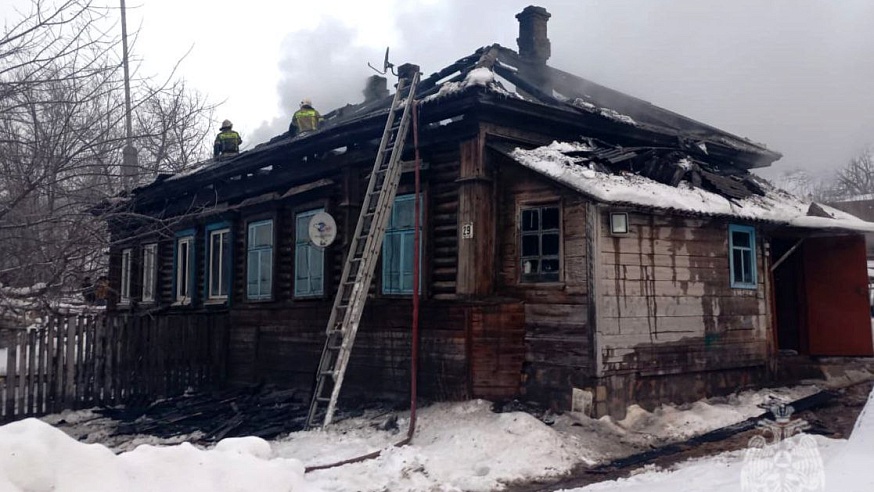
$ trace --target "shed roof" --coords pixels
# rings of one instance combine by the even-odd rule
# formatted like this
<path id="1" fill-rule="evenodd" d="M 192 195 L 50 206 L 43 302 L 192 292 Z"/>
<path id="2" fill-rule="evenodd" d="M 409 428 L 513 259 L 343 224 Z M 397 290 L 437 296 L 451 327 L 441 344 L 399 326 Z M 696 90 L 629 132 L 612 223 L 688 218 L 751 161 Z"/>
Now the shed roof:
<path id="1" fill-rule="evenodd" d="M 828 206 L 804 201 L 748 172 L 725 172 L 709 167 L 707 163 L 678 152 L 659 153 L 653 151 L 659 149 L 625 149 L 606 146 L 600 143 L 587 141 L 583 142 L 555 142 L 549 145 L 533 149 L 510 148 L 496 143 L 490 146 L 526 167 L 602 203 L 642 207 L 708 216 L 720 216 L 792 227 L 874 232 L 874 224 Z"/>

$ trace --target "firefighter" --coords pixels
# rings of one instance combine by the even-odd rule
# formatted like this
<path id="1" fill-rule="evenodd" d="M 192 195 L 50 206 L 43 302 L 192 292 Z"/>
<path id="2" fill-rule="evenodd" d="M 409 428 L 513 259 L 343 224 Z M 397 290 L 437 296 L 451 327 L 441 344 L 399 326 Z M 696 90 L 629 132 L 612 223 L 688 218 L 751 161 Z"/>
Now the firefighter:
<path id="1" fill-rule="evenodd" d="M 222 122 L 221 131 L 216 137 L 214 145 L 214 157 L 232 156 L 239 153 L 239 147 L 242 142 L 242 140 L 238 132 L 232 130 L 232 122 L 226 119 Z"/>
<path id="2" fill-rule="evenodd" d="M 305 99 L 300 102 L 300 109 L 294 113 L 291 123 L 289 127 L 289 132 L 292 136 L 318 130 L 322 118 L 319 112 L 312 107 L 312 103 L 309 99 Z"/>

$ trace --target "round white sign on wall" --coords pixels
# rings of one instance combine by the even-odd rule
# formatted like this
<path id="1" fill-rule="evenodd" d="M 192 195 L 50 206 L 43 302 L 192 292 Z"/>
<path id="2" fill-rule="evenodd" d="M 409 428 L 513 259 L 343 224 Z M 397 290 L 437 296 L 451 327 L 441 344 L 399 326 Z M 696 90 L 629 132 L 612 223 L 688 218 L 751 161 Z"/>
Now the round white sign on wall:
<path id="1" fill-rule="evenodd" d="M 336 222 L 331 215 L 325 212 L 318 212 L 310 219 L 308 229 L 310 242 L 317 247 L 324 248 L 329 246 L 335 241 L 337 234 Z"/>

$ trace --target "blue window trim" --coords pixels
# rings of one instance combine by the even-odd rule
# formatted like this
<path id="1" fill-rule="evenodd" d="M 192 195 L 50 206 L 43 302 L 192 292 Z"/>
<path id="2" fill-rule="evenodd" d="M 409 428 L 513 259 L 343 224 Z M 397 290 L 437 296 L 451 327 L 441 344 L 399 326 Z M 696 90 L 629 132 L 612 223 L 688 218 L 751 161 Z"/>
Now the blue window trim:
<path id="1" fill-rule="evenodd" d="M 388 238 L 395 235 L 410 235 L 410 240 L 413 241 L 415 230 L 414 226 L 403 229 L 398 229 L 392 228 L 390 223 L 386 229 L 382 247 L 382 273 L 381 292 L 385 295 L 413 295 L 413 289 L 392 288 L 388 288 L 388 273 L 386 267 L 386 260 L 387 256 L 386 247 Z M 401 203 L 414 200 L 414 193 L 396 196 L 392 210 L 392 215 L 391 220 L 398 204 Z M 419 261 L 420 271 L 418 288 L 421 294 L 422 278 L 421 272 L 422 258 L 422 247 L 421 234 L 420 232 L 419 255 Z M 422 217 L 424 208 L 420 204 L 419 210 L 420 214 L 419 225 L 421 230 L 423 222 Z M 421 192 L 419 197 L 420 203 L 422 199 Z"/>
<path id="2" fill-rule="evenodd" d="M 203 286 L 204 297 L 207 302 L 217 303 L 220 301 L 230 306 L 233 288 L 233 281 L 232 277 L 233 271 L 234 252 L 233 243 L 233 230 L 231 221 L 222 221 L 205 225 L 204 254 L 204 262 L 205 268 Z M 228 256 L 228 264 L 224 265 L 223 273 L 228 284 L 228 294 L 226 299 L 209 299 L 209 273 L 211 268 L 210 259 L 210 244 L 211 240 L 210 233 L 222 229 L 228 229 L 228 240 L 230 248 Z"/>
<path id="3" fill-rule="evenodd" d="M 193 304 L 196 297 L 196 289 L 195 282 L 196 266 L 195 262 L 196 260 L 194 243 L 196 232 L 196 228 L 191 228 L 179 231 L 174 234 L 173 255 L 172 286 L 172 303 L 180 302 L 177 295 L 177 279 L 178 249 L 179 239 L 191 236 L 192 240 L 189 249 L 189 271 L 190 301 Z"/>
<path id="4" fill-rule="evenodd" d="M 246 299 L 254 301 L 268 301 L 273 299 L 275 264 L 275 257 L 276 235 L 275 222 L 273 218 L 247 222 L 246 231 Z M 270 249 L 271 261 L 271 275 L 269 292 L 258 295 L 254 295 L 250 294 L 248 289 L 249 261 L 248 256 L 251 251 L 260 251 Z M 271 230 L 272 236 L 270 248 L 264 247 L 252 248 L 250 242 L 251 227 L 255 226 L 269 224 L 271 225 Z"/>
<path id="5" fill-rule="evenodd" d="M 757 289 L 757 273 L 756 236 L 754 227 L 734 224 L 730 224 L 728 229 L 729 235 L 729 247 L 730 279 L 732 288 L 743 289 Z M 751 282 L 735 282 L 735 271 L 734 252 L 735 248 L 745 249 L 750 249 L 751 253 Z M 733 232 L 741 232 L 749 234 L 750 240 L 750 245 L 735 245 L 733 239 Z"/>
<path id="6" fill-rule="evenodd" d="M 308 247 L 307 254 L 309 253 L 309 248 L 318 249 L 307 240 L 302 241 L 300 237 L 297 237 L 297 221 L 303 217 L 314 217 L 317 213 L 325 211 L 324 207 L 314 209 L 300 212 L 294 214 L 295 233 L 294 256 L 294 298 L 307 298 L 320 297 L 324 295 L 324 282 L 325 274 L 324 249 L 320 249 L 322 256 L 322 270 L 321 274 L 322 282 L 322 287 L 316 292 L 311 290 L 307 292 L 300 292 L 298 285 L 298 274 L 297 269 L 298 261 L 298 247 L 305 243 Z M 311 286 L 312 272 L 308 272 L 308 276 Z"/>

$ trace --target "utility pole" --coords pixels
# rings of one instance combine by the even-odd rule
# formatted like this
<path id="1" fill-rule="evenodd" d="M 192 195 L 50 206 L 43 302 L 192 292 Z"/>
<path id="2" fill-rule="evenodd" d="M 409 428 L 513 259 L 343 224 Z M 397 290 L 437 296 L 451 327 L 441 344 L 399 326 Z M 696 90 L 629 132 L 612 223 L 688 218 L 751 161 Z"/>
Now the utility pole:
<path id="1" fill-rule="evenodd" d="M 123 152 L 122 171 L 123 185 L 124 191 L 130 191 L 134 185 L 134 180 L 138 166 L 138 158 L 137 151 L 132 142 L 132 124 L 128 51 L 125 0 L 120 0 L 121 12 L 123 56 L 123 71 L 124 77 L 125 99 L 126 137 Z"/>

